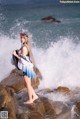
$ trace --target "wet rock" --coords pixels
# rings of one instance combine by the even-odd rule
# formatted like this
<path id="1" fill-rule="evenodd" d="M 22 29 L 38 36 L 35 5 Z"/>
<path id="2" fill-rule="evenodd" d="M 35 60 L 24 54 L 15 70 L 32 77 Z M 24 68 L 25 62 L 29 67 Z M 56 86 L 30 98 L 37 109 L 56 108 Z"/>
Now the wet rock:
<path id="1" fill-rule="evenodd" d="M 8 111 L 8 115 L 9 119 L 17 119 L 16 116 L 17 111 L 16 106 L 14 99 L 14 98 L 11 91 L 10 91 L 9 87 L 7 87 L 0 85 L 0 111 Z"/>
<path id="2" fill-rule="evenodd" d="M 40 117 L 42 116 L 38 113 L 36 112 L 34 112 L 30 114 L 29 119 L 44 119 L 44 117 Z"/>
<path id="3" fill-rule="evenodd" d="M 19 114 L 17 117 L 17 119 L 45 119 L 38 114 L 40 113 L 34 112 L 32 113 L 30 113 L 30 115 L 26 113 Z"/>
<path id="4" fill-rule="evenodd" d="M 17 119 L 29 119 L 29 117 L 27 113 L 24 113 L 17 115 Z"/>
<path id="5" fill-rule="evenodd" d="M 56 115 L 56 111 L 55 110 L 51 104 L 51 102 L 50 104 L 51 100 L 49 100 L 46 98 L 41 98 L 41 100 L 44 104 L 45 109 L 45 113 L 48 115 Z"/>
<path id="6" fill-rule="evenodd" d="M 36 77 L 40 79 L 41 81 L 43 77 L 42 77 L 41 73 L 37 67 L 35 67 L 34 70 L 36 74 Z"/>
<path id="7" fill-rule="evenodd" d="M 40 20 L 47 22 L 51 22 L 60 23 L 62 21 L 58 20 L 52 16 L 46 16 L 48 17 L 44 17 Z"/>
<path id="8" fill-rule="evenodd" d="M 12 70 L 9 76 L 1 81 L 0 84 L 8 86 L 14 89 L 15 91 L 16 92 L 17 92 L 23 89 L 24 87 L 25 89 L 25 84 L 23 79 L 23 75 L 21 71 L 16 69 Z M 39 82 L 38 76 L 36 79 L 32 80 L 32 84 L 33 88 L 38 88 Z M 36 73 L 39 72 L 39 70 L 38 72 L 36 68 Z M 39 75 L 39 74 L 38 73 L 38 75 Z"/>
<path id="9" fill-rule="evenodd" d="M 76 116 L 74 116 L 73 119 L 80 119 L 80 117 Z"/>
<path id="10" fill-rule="evenodd" d="M 33 104 L 29 105 L 25 104 L 22 103 L 27 100 L 28 100 L 27 90 L 23 90 L 17 93 L 16 93 L 10 88 L 6 86 L 2 86 L 1 84 L 0 89 L 0 110 L 7 110 L 9 113 L 9 119 L 16 119 L 17 116 L 17 119 L 69 119 L 67 118 L 71 116 L 71 110 L 68 106 L 61 102 L 55 101 L 55 102 L 47 98 L 39 96 L 39 99 L 35 100 Z M 16 94 L 17 97 L 20 97 L 18 98 L 16 98 L 15 100 L 13 93 Z"/>
<path id="11" fill-rule="evenodd" d="M 76 110 L 79 115 L 80 115 L 80 102 L 76 102 Z"/>
<path id="12" fill-rule="evenodd" d="M 78 118 L 80 118 L 80 101 L 79 101 L 75 103 L 74 114 L 75 119 Z"/>
<path id="13" fill-rule="evenodd" d="M 70 89 L 66 87 L 59 86 L 56 90 L 55 88 L 54 91 L 66 93 L 70 93 Z"/>
<path id="14" fill-rule="evenodd" d="M 37 117 L 39 117 L 39 119 L 44 119 L 42 118 L 44 118 L 45 110 L 43 103 L 43 102 L 38 99 L 39 100 L 34 101 L 34 103 L 29 105 L 25 104 L 22 103 L 25 102 L 21 99 L 19 102 L 17 99 L 17 102 L 18 114 L 23 113 L 21 114 L 26 113 L 27 113 L 29 118 L 30 119 L 38 119 Z"/>
<path id="15" fill-rule="evenodd" d="M 9 76 L 4 79 L 0 82 L 3 86 L 4 85 L 12 87 L 15 91 L 16 92 L 22 89 L 23 87 L 24 89 L 24 81 L 22 80 L 23 78 L 22 72 L 21 72 L 16 69 L 15 69 L 13 70 L 12 70 Z"/>
<path id="16" fill-rule="evenodd" d="M 67 109 L 69 110 L 64 110 L 61 114 L 57 115 L 54 119 L 71 119 L 71 110 Z"/>
<path id="17" fill-rule="evenodd" d="M 51 119 L 69 119 L 67 118 L 71 117 L 71 110 L 68 106 L 61 102 L 55 101 L 55 102 L 46 98 L 42 98 L 41 100 L 42 100 L 44 104 L 45 110 L 46 115 L 50 116 Z M 53 117 L 54 118 L 51 117 L 52 115 Z"/>

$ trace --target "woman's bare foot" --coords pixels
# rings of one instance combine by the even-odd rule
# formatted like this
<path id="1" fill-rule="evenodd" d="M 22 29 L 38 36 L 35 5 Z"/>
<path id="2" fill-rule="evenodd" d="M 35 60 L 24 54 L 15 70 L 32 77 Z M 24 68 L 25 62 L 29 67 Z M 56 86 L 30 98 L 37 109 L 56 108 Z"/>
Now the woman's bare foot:
<path id="1" fill-rule="evenodd" d="M 40 97 L 36 96 L 34 97 L 33 98 L 33 102 L 39 98 Z"/>
<path id="2" fill-rule="evenodd" d="M 32 104 L 33 102 L 33 100 L 27 100 L 29 101 L 25 101 L 24 104 Z"/>

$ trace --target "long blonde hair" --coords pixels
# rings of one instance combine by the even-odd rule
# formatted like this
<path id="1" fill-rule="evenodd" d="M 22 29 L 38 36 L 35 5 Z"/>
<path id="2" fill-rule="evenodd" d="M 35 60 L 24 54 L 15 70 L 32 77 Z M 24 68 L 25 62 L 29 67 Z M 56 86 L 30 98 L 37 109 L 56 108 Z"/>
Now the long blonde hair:
<path id="1" fill-rule="evenodd" d="M 27 45 L 30 56 L 31 60 L 34 65 L 35 66 L 36 66 L 34 58 L 32 51 L 32 47 L 31 49 L 32 45 L 31 47 L 31 41 L 29 35 L 25 33 L 22 33 L 19 35 L 25 39 L 25 45 Z"/>

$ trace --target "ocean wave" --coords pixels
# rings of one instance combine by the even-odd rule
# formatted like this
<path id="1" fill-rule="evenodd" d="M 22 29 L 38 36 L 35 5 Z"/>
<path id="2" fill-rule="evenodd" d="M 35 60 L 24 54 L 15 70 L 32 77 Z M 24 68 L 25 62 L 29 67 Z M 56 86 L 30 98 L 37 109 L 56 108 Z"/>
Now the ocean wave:
<path id="1" fill-rule="evenodd" d="M 37 66 L 40 70 L 43 76 L 43 80 L 41 81 L 40 88 L 45 88 L 49 87 L 51 88 L 55 88 L 61 85 L 62 86 L 66 86 L 71 88 L 74 87 L 79 87 L 80 85 L 80 52 L 80 43 L 76 44 L 78 43 L 73 42 L 73 38 L 72 40 L 68 38 L 62 37 L 57 41 L 51 43 L 47 49 L 43 48 L 39 48 L 37 47 L 35 41 L 34 44 L 35 44 L 33 48 L 32 46 L 33 51 Z M 11 61 L 12 51 L 17 48 L 20 48 L 20 44 L 19 37 L 18 37 L 15 39 L 5 36 L 0 36 L 1 41 L 0 52 L 1 50 L 0 56 L 1 60 L 0 65 L 0 80 L 1 80 L 8 75 L 10 71 L 14 68 L 15 68 L 11 63 Z M 4 69 L 5 66 L 5 71 Z"/>
<path id="2" fill-rule="evenodd" d="M 43 76 L 43 81 L 42 81 L 40 86 L 41 88 L 45 87 L 45 88 L 49 87 L 51 88 L 55 88 L 61 85 L 62 86 L 66 86 L 70 88 L 75 87 L 79 87 L 80 85 L 80 76 L 79 78 L 80 70 L 80 59 L 79 61 L 80 53 L 80 44 L 77 44 L 73 42 L 73 40 L 66 38 L 62 39 L 61 41 L 61 39 L 54 43 L 50 46 L 49 47 L 49 48 L 45 50 L 41 49 L 36 49 L 35 54 L 37 54 L 36 60 L 37 62 L 37 64 L 39 68 L 40 69 Z"/>

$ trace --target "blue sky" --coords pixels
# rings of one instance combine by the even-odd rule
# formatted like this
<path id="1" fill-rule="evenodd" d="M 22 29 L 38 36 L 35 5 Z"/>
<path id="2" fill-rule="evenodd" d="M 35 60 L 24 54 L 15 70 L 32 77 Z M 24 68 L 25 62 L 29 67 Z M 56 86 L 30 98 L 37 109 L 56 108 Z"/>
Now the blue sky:
<path id="1" fill-rule="evenodd" d="M 36 3 L 40 2 L 38 3 L 44 3 L 51 2 L 49 3 L 58 1 L 60 0 L 0 0 L 0 3 L 5 4 L 25 4 Z"/>

